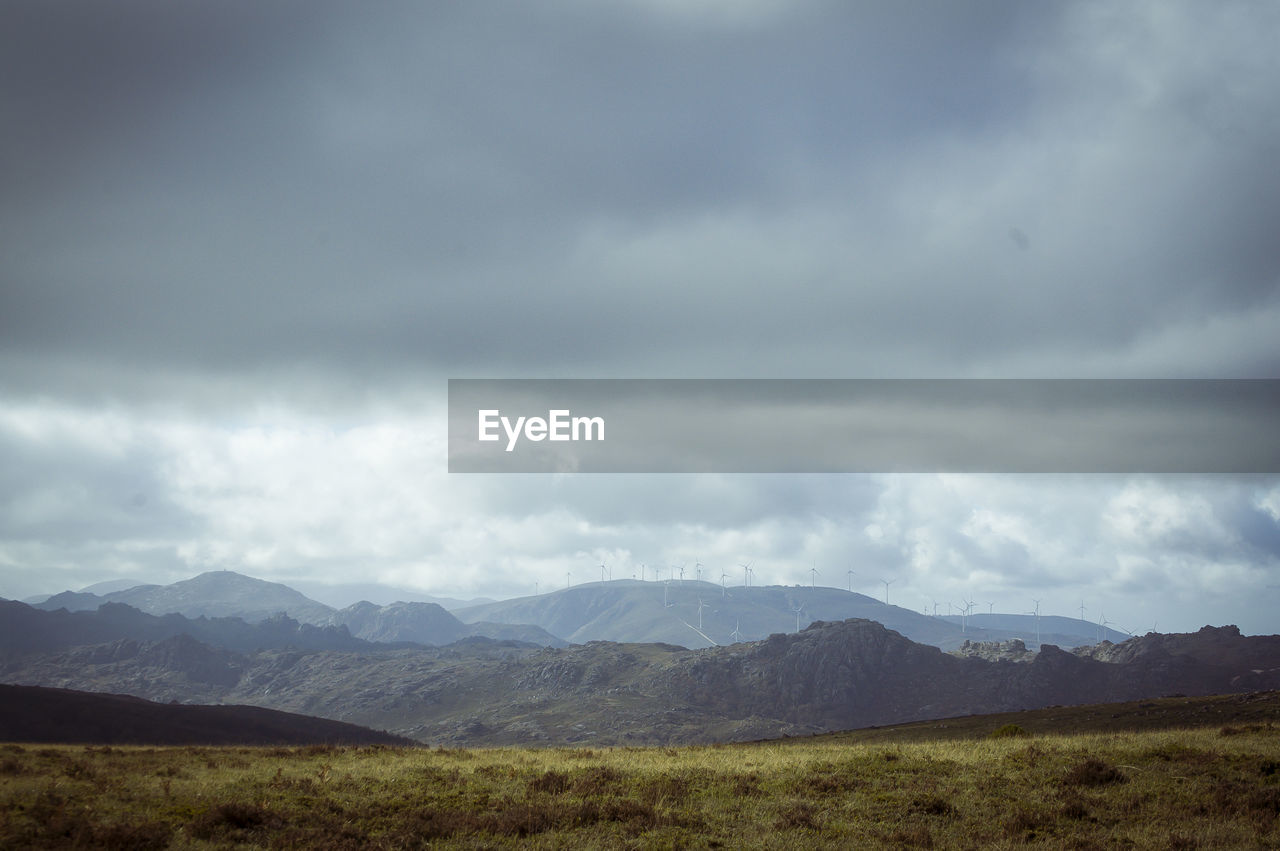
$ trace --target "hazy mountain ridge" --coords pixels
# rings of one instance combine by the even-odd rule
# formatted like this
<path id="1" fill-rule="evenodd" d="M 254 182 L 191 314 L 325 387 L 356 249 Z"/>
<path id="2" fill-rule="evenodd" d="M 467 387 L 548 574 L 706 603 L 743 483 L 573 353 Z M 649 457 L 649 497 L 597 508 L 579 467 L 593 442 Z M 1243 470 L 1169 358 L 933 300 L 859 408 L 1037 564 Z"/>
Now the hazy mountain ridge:
<path id="1" fill-rule="evenodd" d="M 237 617 L 252 623 L 282 612 L 301 622 L 316 625 L 324 624 L 332 610 L 285 585 L 249 577 L 232 571 L 223 570 L 206 572 L 168 585 L 144 585 L 100 595 L 99 601 L 124 603 L 142 611 L 159 615 L 175 613 L 190 617 Z M 65 595 L 56 595 L 40 608 L 59 607 Z M 84 595 L 76 594 L 77 602 L 82 608 L 89 608 Z"/>
<path id="2" fill-rule="evenodd" d="M 430 743 L 481 745 L 532 744 L 647 744 L 718 741 L 834 730 L 979 713 L 1157 697 L 1168 693 L 1209 694 L 1280 686 L 1280 637 L 1239 636 L 1231 627 L 1160 642 L 1152 636 L 1132 639 L 1121 652 L 1133 660 L 1112 663 L 1046 646 L 1031 664 L 956 657 L 866 620 L 815 623 L 799 634 L 777 634 L 761 641 L 695 651 L 670 645 L 599 642 L 556 649 L 471 638 L 449 647 L 329 651 L 275 649 L 249 654 L 203 653 L 188 639 L 161 646 L 78 648 L 74 652 L 29 656 L 3 670 L 8 681 L 130 693 L 146 697 L 260 705 L 386 729 Z"/>
<path id="3" fill-rule="evenodd" d="M 805 626 L 813 622 L 863 618 L 876 621 L 916 641 L 953 651 L 967 642 L 1021 640 L 1034 650 L 1036 635 L 1035 617 L 1022 615 L 971 615 L 963 624 L 958 617 L 930 616 L 851 591 L 823 586 L 728 586 L 695 580 L 669 582 L 625 580 L 584 583 L 547 593 L 449 610 L 437 603 L 414 600 L 380 604 L 363 601 L 336 610 L 280 583 L 267 582 L 230 571 L 213 571 L 166 586 L 144 585 L 102 595 L 68 590 L 33 605 L 43 609 L 93 610 L 104 602 L 121 602 L 157 616 L 175 612 L 191 617 L 223 615 L 257 623 L 281 611 L 303 624 L 346 626 L 354 637 L 377 642 L 409 641 L 441 646 L 471 635 L 539 643 L 550 646 L 601 640 L 628 643 L 667 643 L 693 649 L 762 639 L 775 633 L 792 632 Z M 1083 620 L 1044 615 L 1040 620 L 1040 641 L 1065 647 L 1094 643 L 1100 628 Z M 1115 630 L 1100 631 L 1112 642 L 1126 638 Z"/>
<path id="4" fill-rule="evenodd" d="M 994 616 L 1010 620 L 992 621 L 1012 628 L 981 628 L 976 614 L 965 624 L 942 616 L 933 617 L 858 593 L 824 586 L 722 586 L 703 581 L 641 582 L 632 579 L 582 584 L 548 593 L 453 610 L 453 614 L 465 622 L 482 620 L 534 624 L 573 643 L 602 640 L 630 643 L 661 642 L 692 648 L 733 644 L 737 631 L 743 640 L 759 640 L 775 633 L 796 632 L 796 607 L 800 607 L 800 628 L 813 622 L 862 618 L 878 622 L 916 641 L 949 650 L 961 648 L 965 641 L 1002 641 L 1018 638 L 1034 649 L 1036 634 L 1034 619 L 1025 620 L 1020 616 Z M 1041 641 L 1067 647 L 1094 642 L 1095 626 L 1082 620 L 1042 617 Z M 1113 630 L 1105 634 L 1116 641 L 1126 637 Z M 703 606 L 699 630 L 699 601 Z"/>
<path id="5" fill-rule="evenodd" d="M 437 646 L 451 644 L 467 637 L 478 636 L 501 640 L 527 641 L 548 646 L 563 646 L 566 642 L 540 627 L 527 624 L 464 623 L 437 603 L 398 602 L 383 606 L 363 601 L 331 614 L 329 622 L 349 629 L 353 635 L 368 641 L 389 643 L 408 642 Z"/>
<path id="6" fill-rule="evenodd" d="M 299 622 L 280 613 L 252 624 L 233 617 L 191 618 L 178 614 L 152 615 L 122 603 L 107 602 L 94 611 L 45 611 L 14 601 L 0 601 L 0 655 L 50 651 L 85 645 L 92 645 L 120 640 L 157 641 L 184 634 L 211 645 L 241 651 L 250 651 L 262 648 L 292 646 L 313 649 L 363 649 L 372 647 L 369 642 L 353 637 L 345 626 L 316 626 Z"/>
<path id="7" fill-rule="evenodd" d="M 168 585 L 143 585 L 102 595 L 67 590 L 31 605 L 46 611 L 93 612 L 105 605 L 123 605 L 154 616 L 181 616 L 192 620 L 236 618 L 253 625 L 277 621 L 282 614 L 304 629 L 340 628 L 356 638 L 374 642 L 411 642 L 440 645 L 477 635 L 502 640 L 521 640 L 557 647 L 565 643 L 556 636 L 530 624 L 480 622 L 464 624 L 438 604 L 426 602 L 398 602 L 381 606 L 365 601 L 337 610 L 315 601 L 288 586 L 253 578 L 231 571 L 212 571 Z M 187 630 L 198 638 L 225 646 L 245 647 L 212 633 Z M 173 631 L 158 630 L 148 634 L 114 634 L 93 640 L 126 637 L 153 639 L 163 637 Z M 315 647 L 324 646 L 315 640 L 303 642 L 298 646 Z M 256 646 L 278 646 L 278 642 L 267 642 Z M 338 642 L 327 646 L 337 650 Z"/>
<path id="8" fill-rule="evenodd" d="M 339 610 L 363 601 L 383 606 L 398 602 L 413 602 L 434 603 L 448 610 L 494 602 L 491 598 L 463 599 L 430 595 L 410 589 L 373 582 L 332 584 L 313 580 L 298 580 L 291 579 L 288 584 L 315 601 Z"/>

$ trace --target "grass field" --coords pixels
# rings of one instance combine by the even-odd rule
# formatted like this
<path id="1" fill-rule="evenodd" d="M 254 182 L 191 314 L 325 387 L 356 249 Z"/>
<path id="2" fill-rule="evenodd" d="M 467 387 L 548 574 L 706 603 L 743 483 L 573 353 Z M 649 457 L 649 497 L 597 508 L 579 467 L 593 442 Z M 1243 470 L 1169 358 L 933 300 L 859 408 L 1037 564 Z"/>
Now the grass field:
<path id="1" fill-rule="evenodd" d="M 939 848 L 1280 848 L 1280 724 L 1267 720 L 1192 728 L 1067 734 L 1028 733 L 1020 725 L 983 720 L 967 732 L 925 741 L 859 742 L 850 734 L 749 744 L 696 747 L 584 749 L 173 748 L 0 745 L 0 848 L 68 847 L 155 848 L 271 847 L 380 848 L 456 847 L 693 848 L 900 847 Z"/>

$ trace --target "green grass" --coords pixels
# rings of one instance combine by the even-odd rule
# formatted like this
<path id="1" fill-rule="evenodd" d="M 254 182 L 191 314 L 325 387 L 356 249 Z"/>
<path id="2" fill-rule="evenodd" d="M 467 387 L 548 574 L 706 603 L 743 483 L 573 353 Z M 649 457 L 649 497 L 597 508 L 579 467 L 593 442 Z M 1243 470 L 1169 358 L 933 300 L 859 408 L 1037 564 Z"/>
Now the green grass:
<path id="1" fill-rule="evenodd" d="M 705 747 L 585 749 L 167 748 L 0 745 L 0 847 L 217 848 L 240 847 L 407 848 L 431 847 L 717 848 L 875 847 L 886 848 L 1280 848 L 1280 725 L 1265 721 L 1232 726 L 1062 735 L 988 735 L 1002 725 L 991 721 L 979 736 L 915 742 L 858 743 L 839 736 Z"/>

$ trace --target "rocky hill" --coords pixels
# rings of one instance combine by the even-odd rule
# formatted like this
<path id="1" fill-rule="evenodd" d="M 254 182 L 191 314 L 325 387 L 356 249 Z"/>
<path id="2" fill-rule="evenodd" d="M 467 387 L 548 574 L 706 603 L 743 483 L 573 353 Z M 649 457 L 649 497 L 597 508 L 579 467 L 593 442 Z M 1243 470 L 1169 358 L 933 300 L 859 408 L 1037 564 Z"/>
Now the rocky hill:
<path id="1" fill-rule="evenodd" d="M 1116 644 L 1105 642 L 1092 647 L 1075 648 L 1076 655 L 1109 663 L 1125 665 L 1135 664 L 1150 668 L 1165 667 L 1187 657 L 1208 668 L 1218 670 L 1230 676 L 1233 689 L 1242 690 L 1274 689 L 1280 687 L 1280 637 L 1243 636 L 1236 626 L 1218 628 L 1206 627 L 1193 634 L 1162 634 L 1152 633 Z"/>
<path id="2" fill-rule="evenodd" d="M 1174 693 L 1201 695 L 1276 686 L 1254 672 L 1280 668 L 1280 637 L 1242 637 L 1232 627 L 1169 638 L 1159 653 L 1116 649 L 1120 661 L 1108 661 L 1047 646 L 1029 663 L 957 657 L 913 641 L 872 621 L 815 622 L 799 634 L 776 634 L 764 640 L 692 651 L 672 645 L 595 642 L 558 649 L 473 638 L 448 646 L 362 651 L 267 650 L 248 654 L 209 651 L 188 640 L 132 646 L 112 645 L 24 657 L 0 668 L 0 678 L 10 682 L 129 693 L 157 699 L 253 704 L 387 729 L 428 743 L 479 745 L 536 744 L 647 744 L 737 740 L 1049 706 L 1133 700 Z"/>

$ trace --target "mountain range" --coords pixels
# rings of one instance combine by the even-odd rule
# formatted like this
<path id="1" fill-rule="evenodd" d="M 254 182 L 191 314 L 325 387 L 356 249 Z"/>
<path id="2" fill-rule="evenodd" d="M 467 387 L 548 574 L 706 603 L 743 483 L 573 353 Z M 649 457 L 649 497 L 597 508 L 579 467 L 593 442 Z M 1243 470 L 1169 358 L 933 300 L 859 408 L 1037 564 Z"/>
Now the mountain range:
<path id="1" fill-rule="evenodd" d="M 155 616 L 181 616 L 190 620 L 236 618 L 255 626 L 284 616 L 296 626 L 318 628 L 345 627 L 352 637 L 378 642 L 410 642 L 435 645 L 447 644 L 475 634 L 500 640 L 518 640 L 558 647 L 566 642 L 537 627 L 515 623 L 462 622 L 438 604 L 429 602 L 396 602 L 381 606 L 365 601 L 338 610 L 318 602 L 285 585 L 253 578 L 231 571 L 211 571 L 168 585 L 143 585 L 101 593 L 66 591 L 33 603 L 33 607 L 47 611 L 92 612 L 104 606 L 121 605 Z M 218 646 L 235 647 L 224 639 L 211 639 Z"/>
<path id="2" fill-rule="evenodd" d="M 947 650 L 957 649 L 967 641 L 1004 641 L 1018 638 L 1034 650 L 1037 636 L 1035 619 L 1024 620 L 1018 615 L 984 628 L 974 623 L 976 615 L 964 623 L 888 604 L 862 594 L 825 586 L 722 586 L 703 581 L 653 582 L 617 580 L 586 583 L 554 592 L 456 609 L 452 613 L 464 622 L 532 623 L 572 643 L 600 640 L 623 642 L 662 642 L 694 649 L 761 639 L 775 633 L 794 632 L 813 622 L 862 618 L 876 621 L 912 639 Z M 1108 628 L 1099 635 L 1097 626 L 1077 619 L 1041 617 L 1040 642 L 1068 648 L 1105 640 L 1120 641 L 1129 636 Z"/>
<path id="3" fill-rule="evenodd" d="M 914 640 L 952 651 L 968 641 L 1005 641 L 1019 637 L 1031 650 L 1037 647 L 1037 618 L 1017 615 L 974 615 L 964 620 L 931 616 L 842 589 L 819 586 L 722 586 L 702 581 L 652 581 L 620 580 L 586 583 L 543 594 L 465 606 L 448 611 L 437 603 L 404 600 L 382 605 L 364 601 L 336 610 L 285 585 L 256 579 L 231 571 L 214 571 L 168 585 L 145 585 L 99 593 L 66 591 L 31 603 L 44 610 L 90 611 L 107 602 L 122 603 L 154 615 L 177 613 L 189 617 L 236 617 L 255 623 L 282 612 L 304 625 L 347 626 L 354 637 L 375 641 L 411 641 L 439 646 L 472 635 L 553 645 L 601 640 L 629 643 L 660 642 L 695 649 L 764 638 L 778 632 L 793 632 L 815 621 L 863 618 L 878 621 Z M 1104 640 L 1121 641 L 1129 636 L 1076 618 L 1039 617 L 1039 642 L 1069 648 Z"/>
<path id="4" fill-rule="evenodd" d="M 185 634 L 151 642 L 128 640 L 42 652 L 10 653 L 0 668 L 0 680 L 10 683 L 128 694 L 159 701 L 255 705 L 382 729 L 429 744 L 468 745 L 670 744 L 770 738 L 934 718 L 1072 704 L 1134 700 L 1176 693 L 1198 695 L 1280 688 L 1280 636 L 1242 636 L 1231 626 L 1184 636 L 1151 635 L 1067 652 L 1047 644 L 1027 663 L 955 655 L 915 642 L 870 620 L 814 623 L 799 633 L 776 634 L 764 640 L 693 651 L 672 645 L 598 642 L 554 648 L 474 637 L 443 647 L 374 645 L 356 650 L 269 648 L 246 653 L 208 646 Z"/>
<path id="5" fill-rule="evenodd" d="M 69 611 L 57 603 L 84 604 L 83 596 L 56 595 L 36 607 L 0 600 L 0 682 L 127 695 L 163 702 L 257 706 L 351 723 L 434 744 L 469 745 L 665 744 L 754 739 L 1046 706 L 1144 699 L 1172 693 L 1198 695 L 1280 688 L 1280 636 L 1243 636 L 1233 626 L 1084 644 L 1069 652 L 1049 642 L 1048 629 L 1100 629 L 1080 620 L 1039 618 L 1041 645 L 1035 653 L 1022 630 L 979 629 L 976 615 L 960 625 L 834 588 L 777 586 L 724 588 L 708 583 L 600 582 L 451 612 L 427 602 L 359 603 L 336 611 L 284 586 L 221 570 L 168 586 L 144 586 L 107 592 L 94 610 Z"/>

